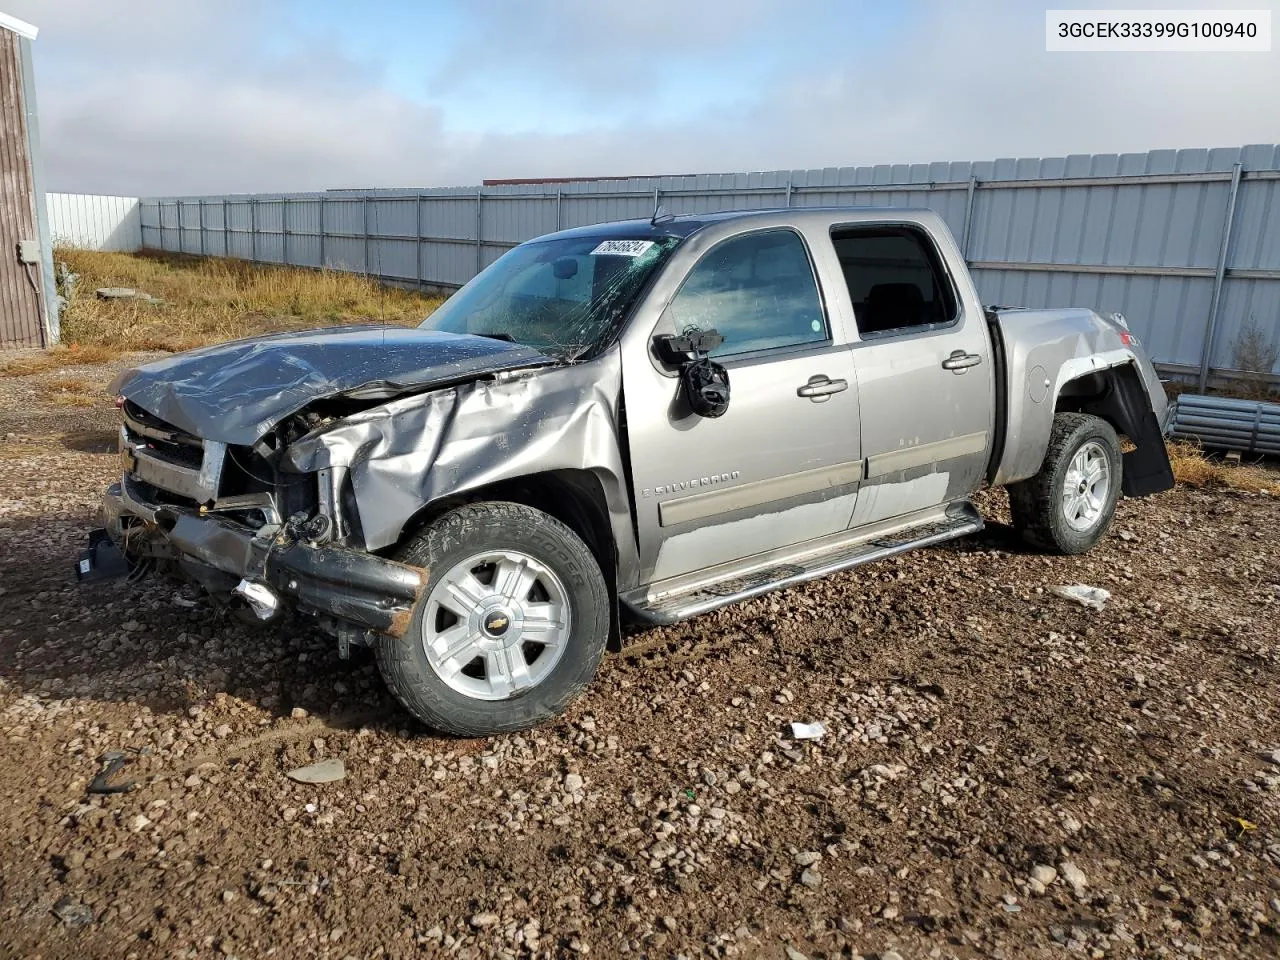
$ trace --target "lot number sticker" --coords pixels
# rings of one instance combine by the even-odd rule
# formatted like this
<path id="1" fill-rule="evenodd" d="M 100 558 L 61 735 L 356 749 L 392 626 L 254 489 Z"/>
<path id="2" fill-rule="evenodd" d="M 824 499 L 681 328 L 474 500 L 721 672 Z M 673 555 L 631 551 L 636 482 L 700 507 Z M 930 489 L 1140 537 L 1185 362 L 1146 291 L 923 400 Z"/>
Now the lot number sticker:
<path id="1" fill-rule="evenodd" d="M 638 257 L 644 254 L 655 244 L 651 240 L 626 240 L 614 239 L 604 241 L 591 251 L 591 255 L 595 256 L 604 255 L 612 255 L 632 257 Z"/>

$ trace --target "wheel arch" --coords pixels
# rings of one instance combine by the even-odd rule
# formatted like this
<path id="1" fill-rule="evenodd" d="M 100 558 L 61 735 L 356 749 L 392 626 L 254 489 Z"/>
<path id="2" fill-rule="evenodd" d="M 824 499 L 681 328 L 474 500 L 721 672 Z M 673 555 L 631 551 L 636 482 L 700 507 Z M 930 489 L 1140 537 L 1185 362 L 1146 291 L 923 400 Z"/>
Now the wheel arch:
<path id="1" fill-rule="evenodd" d="M 498 481 L 435 499 L 409 518 L 403 526 L 400 543 L 413 536 L 444 514 L 466 504 L 490 501 L 514 502 L 542 511 L 565 524 L 585 543 L 598 563 L 611 597 L 609 649 L 616 650 L 622 645 L 618 599 L 619 547 L 602 481 L 590 470 L 557 469 Z"/>
<path id="2" fill-rule="evenodd" d="M 1091 415 L 1108 422 L 1122 439 L 1123 474 L 1122 491 L 1127 496 L 1141 496 L 1167 489 L 1173 485 L 1172 472 L 1159 423 L 1152 409 L 1146 389 L 1136 363 L 1127 363 L 1085 373 L 1064 383 L 1055 400 L 1054 413 L 1075 412 Z M 1127 440 L 1128 450 L 1123 444 Z"/>
<path id="3" fill-rule="evenodd" d="M 995 482 L 1008 484 L 1027 479 L 1039 471 L 1046 455 L 1054 416 L 1064 412 L 1078 412 L 1095 416 L 1109 423 L 1131 448 L 1123 453 L 1123 493 L 1127 496 L 1142 496 L 1172 487 L 1173 479 L 1161 428 L 1136 359 L 1130 352 L 1106 365 L 1100 365 L 1091 357 L 1063 365 L 1053 396 L 1053 403 L 1021 404 L 1022 423 L 1018 424 L 1016 449 L 1005 449 Z"/>

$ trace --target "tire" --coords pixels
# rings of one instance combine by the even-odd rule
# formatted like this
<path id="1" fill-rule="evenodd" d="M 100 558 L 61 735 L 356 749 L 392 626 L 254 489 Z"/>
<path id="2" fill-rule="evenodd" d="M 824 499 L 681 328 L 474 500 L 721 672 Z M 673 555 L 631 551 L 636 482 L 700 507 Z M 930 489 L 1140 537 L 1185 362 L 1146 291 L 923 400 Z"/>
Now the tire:
<path id="1" fill-rule="evenodd" d="M 1029 544 L 1050 552 L 1069 555 L 1085 553 L 1100 540 L 1110 526 L 1121 489 L 1122 461 L 1118 438 L 1112 426 L 1101 418 L 1079 413 L 1060 413 L 1054 416 L 1047 452 L 1038 474 L 1008 487 L 1013 525 Z M 1081 474 L 1082 465 L 1089 472 Z M 1091 475 L 1100 478 L 1090 482 Z"/>
<path id="2" fill-rule="evenodd" d="M 382 637 L 375 648 L 379 670 L 390 690 L 414 717 L 436 730 L 464 737 L 479 737 L 530 728 L 562 712 L 593 678 L 603 654 L 610 626 L 610 600 L 605 581 L 591 551 L 565 524 L 542 512 L 516 503 L 488 502 L 465 505 L 440 517 L 403 546 L 397 559 L 431 570 L 427 586 L 412 610 L 409 630 L 400 638 Z"/>

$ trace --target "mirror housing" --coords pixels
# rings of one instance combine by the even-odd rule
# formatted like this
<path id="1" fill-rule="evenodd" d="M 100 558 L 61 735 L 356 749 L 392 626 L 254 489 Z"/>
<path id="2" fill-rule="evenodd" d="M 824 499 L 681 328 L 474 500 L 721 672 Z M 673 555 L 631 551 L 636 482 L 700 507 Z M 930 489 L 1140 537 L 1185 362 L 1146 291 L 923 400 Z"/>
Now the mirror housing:
<path id="1" fill-rule="evenodd" d="M 703 357 L 681 365 L 679 376 L 686 398 L 692 411 L 701 417 L 718 418 L 728 410 L 730 396 L 729 376 L 727 369 L 709 358 Z"/>
<path id="2" fill-rule="evenodd" d="M 723 343 L 723 336 L 712 329 L 704 331 L 692 331 L 677 335 L 661 335 L 654 338 L 654 349 L 663 363 L 678 367 L 681 387 L 691 411 L 701 417 L 715 418 L 724 414 L 728 409 L 730 397 L 729 374 L 725 367 L 709 358 L 708 353 Z"/>

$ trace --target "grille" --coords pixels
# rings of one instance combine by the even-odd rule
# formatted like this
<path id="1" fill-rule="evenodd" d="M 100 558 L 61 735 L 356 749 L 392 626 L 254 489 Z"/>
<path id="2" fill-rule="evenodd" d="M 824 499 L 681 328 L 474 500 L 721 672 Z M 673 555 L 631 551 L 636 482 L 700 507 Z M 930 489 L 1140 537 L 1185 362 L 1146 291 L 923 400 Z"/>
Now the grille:
<path id="1" fill-rule="evenodd" d="M 120 449 L 124 470 L 140 481 L 160 491 L 175 495 L 188 504 L 204 503 L 215 499 L 218 493 L 226 449 L 224 444 L 202 439 L 179 429 L 144 410 L 127 400 L 123 412 Z"/>

